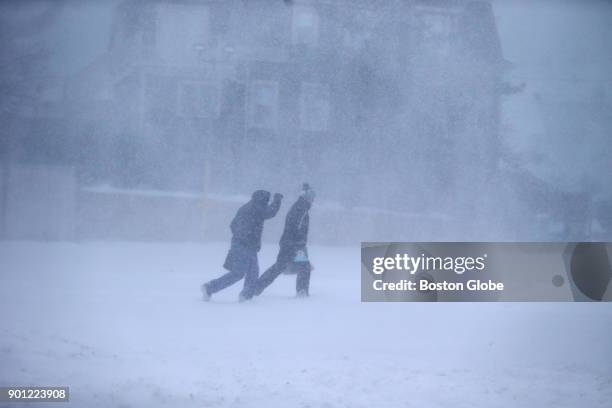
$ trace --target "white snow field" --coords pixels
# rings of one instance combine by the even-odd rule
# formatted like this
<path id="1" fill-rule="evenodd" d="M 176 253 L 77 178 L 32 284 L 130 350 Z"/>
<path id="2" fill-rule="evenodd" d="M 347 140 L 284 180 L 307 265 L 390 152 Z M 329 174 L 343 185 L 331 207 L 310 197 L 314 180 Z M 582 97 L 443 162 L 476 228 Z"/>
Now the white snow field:
<path id="1" fill-rule="evenodd" d="M 608 304 L 545 303 L 535 304 L 446 304 L 360 303 L 359 248 L 312 247 L 310 253 L 315 266 L 309 299 L 294 298 L 294 276 L 282 276 L 262 296 L 249 303 L 237 304 L 240 283 L 205 303 L 200 300 L 199 284 L 221 274 L 227 244 L 43 243 L 0 243 L 0 385 L 69 385 L 71 403 L 37 403 L 35 407 L 311 407 L 409 407 L 424 408 L 441 407 L 610 408 L 612 404 L 612 307 Z M 273 261 L 277 247 L 269 244 L 260 253 L 261 271 Z"/>

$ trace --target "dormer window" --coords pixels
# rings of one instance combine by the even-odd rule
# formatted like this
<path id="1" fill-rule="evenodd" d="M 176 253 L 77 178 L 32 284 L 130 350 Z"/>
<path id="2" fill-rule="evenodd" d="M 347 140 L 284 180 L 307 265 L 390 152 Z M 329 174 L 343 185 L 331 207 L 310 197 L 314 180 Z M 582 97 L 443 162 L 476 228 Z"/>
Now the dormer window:
<path id="1" fill-rule="evenodd" d="M 451 50 L 451 43 L 454 32 L 454 25 L 455 19 L 453 14 L 442 10 L 434 9 L 425 9 L 420 11 L 420 21 L 422 28 L 422 37 L 423 41 L 422 46 L 427 53 L 441 57 L 448 56 Z"/>
<path id="2" fill-rule="evenodd" d="M 319 36 L 319 17 L 317 11 L 311 7 L 301 6 L 293 6 L 293 13 L 292 36 L 292 41 L 294 45 L 303 45 L 313 47 L 318 44 Z"/>

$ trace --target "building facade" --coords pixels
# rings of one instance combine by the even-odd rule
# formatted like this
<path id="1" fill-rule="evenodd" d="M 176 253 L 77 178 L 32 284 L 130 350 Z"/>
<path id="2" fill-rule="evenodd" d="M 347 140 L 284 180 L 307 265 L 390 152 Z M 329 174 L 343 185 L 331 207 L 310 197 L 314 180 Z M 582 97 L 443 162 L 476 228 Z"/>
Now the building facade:
<path id="1" fill-rule="evenodd" d="M 92 175 L 93 181 L 106 179 L 110 184 L 161 189 L 201 190 L 205 184 L 212 190 L 230 194 L 260 187 L 288 191 L 307 179 L 331 200 L 350 206 L 359 205 L 389 208 L 456 207 L 457 203 L 444 203 L 444 196 L 471 197 L 461 192 L 467 188 L 477 190 L 495 169 L 499 158 L 499 110 L 504 64 L 491 5 L 485 1 L 250 1 L 180 1 L 154 2 L 131 0 L 120 3 L 115 9 L 108 51 L 73 84 L 74 105 L 81 122 L 74 130 L 106 128 L 105 146 L 98 146 L 107 158 Z M 100 117 L 95 111 L 84 109 L 93 83 L 106 89 L 103 94 L 112 112 Z M 85 166 L 96 167 L 94 160 Z"/>

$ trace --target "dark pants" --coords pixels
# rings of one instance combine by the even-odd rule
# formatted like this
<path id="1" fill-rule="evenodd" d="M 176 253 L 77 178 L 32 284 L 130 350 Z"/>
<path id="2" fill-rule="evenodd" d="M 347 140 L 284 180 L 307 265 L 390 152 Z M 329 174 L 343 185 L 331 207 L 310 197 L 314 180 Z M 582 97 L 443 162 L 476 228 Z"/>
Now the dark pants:
<path id="1" fill-rule="evenodd" d="M 244 277 L 244 285 L 241 296 L 249 300 L 254 294 L 258 279 L 259 269 L 258 264 L 257 251 L 237 245 L 232 245 L 226 259 L 224 266 L 229 272 L 218 278 L 210 281 L 206 284 L 207 292 L 211 295 L 234 284 Z"/>
<path id="2" fill-rule="evenodd" d="M 296 269 L 297 274 L 296 283 L 296 291 L 298 294 L 303 293 L 307 295 L 309 294 L 309 286 L 311 271 L 311 266 L 310 262 L 295 262 L 294 266 Z"/>
<path id="3" fill-rule="evenodd" d="M 259 295 L 284 271 L 289 267 L 292 267 L 297 272 L 296 287 L 296 291 L 299 293 L 304 293 L 308 294 L 311 269 L 310 262 L 294 262 L 295 257 L 299 249 L 306 251 L 306 248 L 285 247 L 281 246 L 276 263 L 274 264 L 264 272 L 258 280 L 255 295 Z"/>

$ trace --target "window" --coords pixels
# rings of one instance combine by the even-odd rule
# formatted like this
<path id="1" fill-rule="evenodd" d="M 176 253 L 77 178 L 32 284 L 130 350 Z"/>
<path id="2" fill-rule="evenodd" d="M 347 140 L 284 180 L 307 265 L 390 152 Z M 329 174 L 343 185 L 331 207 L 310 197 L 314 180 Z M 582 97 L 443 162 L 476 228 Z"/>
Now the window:
<path id="1" fill-rule="evenodd" d="M 301 88 L 300 99 L 300 126 L 302 130 L 311 131 L 327 131 L 330 111 L 330 96 L 328 86 L 320 84 L 308 83 L 304 83 Z"/>
<path id="2" fill-rule="evenodd" d="M 450 35 L 450 16 L 444 14 L 434 13 L 429 14 L 425 14 L 423 18 L 425 25 L 425 39 L 448 38 Z"/>
<path id="3" fill-rule="evenodd" d="M 318 25 L 319 21 L 317 12 L 313 8 L 301 6 L 293 6 L 293 21 L 292 38 L 293 44 L 297 45 L 316 46 L 318 43 Z"/>
<path id="4" fill-rule="evenodd" d="M 278 104 L 278 83 L 271 81 L 255 81 L 250 85 L 249 92 L 249 107 L 248 111 L 249 117 L 249 124 L 251 127 L 264 128 L 275 128 L 277 124 Z"/>
<path id="5" fill-rule="evenodd" d="M 145 47 L 153 48 L 156 43 L 156 14 L 154 9 L 150 8 L 143 11 L 141 15 L 142 37 L 142 42 Z"/>
<path id="6" fill-rule="evenodd" d="M 449 54 L 452 31 L 452 19 L 450 14 L 430 12 L 422 15 L 422 22 L 424 27 L 423 36 L 423 46 L 430 52 L 439 56 L 445 56 Z"/>
<path id="7" fill-rule="evenodd" d="M 194 117 L 211 118 L 217 116 L 218 112 L 218 93 L 215 87 L 208 83 L 196 82 L 181 82 L 179 85 L 179 115 L 187 117 Z"/>
<path id="8" fill-rule="evenodd" d="M 43 83 L 37 86 L 39 96 L 41 101 L 45 103 L 51 103 L 60 102 L 62 98 L 63 94 L 63 89 L 61 83 L 57 82 L 47 82 Z"/>
<path id="9" fill-rule="evenodd" d="M 285 26 L 286 20 L 286 16 L 283 9 L 275 6 L 271 8 L 267 7 L 260 10 L 254 10 L 249 16 L 256 30 L 251 30 L 250 39 L 255 46 L 272 47 L 280 47 L 285 45 L 290 40 L 288 27 Z"/>
<path id="10" fill-rule="evenodd" d="M 166 64 L 175 65 L 181 65 L 194 62 L 202 55 L 202 48 L 208 47 L 210 40 L 208 8 L 204 4 L 190 3 L 185 4 L 175 3 L 164 4 L 160 5 L 158 24 L 158 29 L 155 40 L 158 44 L 157 48 L 160 56 Z"/>

